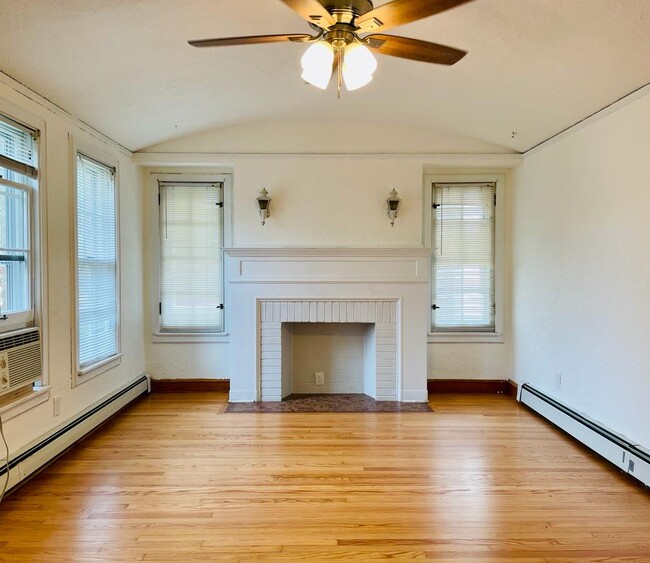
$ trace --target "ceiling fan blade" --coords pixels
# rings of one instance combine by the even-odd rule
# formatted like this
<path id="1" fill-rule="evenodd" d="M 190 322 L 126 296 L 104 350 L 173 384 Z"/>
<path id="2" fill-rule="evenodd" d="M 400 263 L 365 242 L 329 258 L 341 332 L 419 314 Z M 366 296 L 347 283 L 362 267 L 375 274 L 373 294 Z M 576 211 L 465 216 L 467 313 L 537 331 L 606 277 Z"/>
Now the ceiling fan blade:
<path id="1" fill-rule="evenodd" d="M 374 34 L 366 37 L 368 48 L 382 54 L 418 61 L 447 65 L 453 65 L 465 56 L 467 52 L 450 47 L 420 40 L 398 36 L 378 34 Z"/>
<path id="2" fill-rule="evenodd" d="M 357 18 L 355 23 L 360 33 L 383 30 L 402 25 L 428 17 L 466 3 L 473 0 L 393 0 L 393 1 L 378 7 Z"/>
<path id="3" fill-rule="evenodd" d="M 336 20 L 318 0 L 281 0 L 283 3 L 296 12 L 307 21 L 316 25 L 322 29 L 326 29 L 335 24 Z"/>
<path id="4" fill-rule="evenodd" d="M 285 34 L 281 35 L 271 35 L 249 36 L 207 39 L 187 41 L 189 44 L 195 47 L 216 47 L 221 46 L 244 45 L 270 43 L 289 41 L 305 41 L 312 38 L 310 35 L 302 34 Z"/>

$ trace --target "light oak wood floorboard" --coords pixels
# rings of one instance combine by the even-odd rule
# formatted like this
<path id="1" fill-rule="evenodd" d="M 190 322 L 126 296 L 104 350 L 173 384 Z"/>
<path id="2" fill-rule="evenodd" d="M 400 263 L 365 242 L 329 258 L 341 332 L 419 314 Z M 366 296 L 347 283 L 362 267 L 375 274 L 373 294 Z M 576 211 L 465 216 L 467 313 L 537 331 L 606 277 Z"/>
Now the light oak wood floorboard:
<path id="1" fill-rule="evenodd" d="M 294 414 L 224 414 L 227 396 L 219 394 L 158 394 L 140 400 L 0 504 L 0 561 L 226 561 L 339 559 L 355 561 L 416 558 L 458 562 L 650 562 L 650 493 L 644 488 L 506 396 L 431 395 L 434 413 Z"/>

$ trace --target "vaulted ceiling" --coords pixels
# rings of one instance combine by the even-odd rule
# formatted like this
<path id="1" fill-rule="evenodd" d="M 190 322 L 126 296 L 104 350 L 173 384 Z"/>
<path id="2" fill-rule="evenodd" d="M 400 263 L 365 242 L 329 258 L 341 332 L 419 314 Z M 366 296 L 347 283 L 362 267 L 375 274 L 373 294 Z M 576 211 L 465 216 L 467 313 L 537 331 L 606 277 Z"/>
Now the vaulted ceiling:
<path id="1" fill-rule="evenodd" d="M 350 138 L 362 153 L 371 150 L 402 152 L 522 152 L 650 81 L 650 0 L 477 0 L 424 20 L 393 29 L 390 33 L 441 43 L 466 50 L 470 53 L 455 66 L 445 67 L 381 56 L 374 81 L 366 88 L 337 97 L 332 87 L 326 92 L 305 84 L 300 77 L 300 59 L 305 46 L 289 43 L 196 50 L 187 44 L 188 39 L 224 36 L 310 32 L 306 22 L 277 0 L 4 0 L 0 4 L 0 69 L 130 149 L 138 150 L 192 135 L 209 136 L 224 153 L 251 146 L 250 139 L 266 135 L 295 139 L 294 145 L 327 152 L 337 149 L 336 138 Z"/>

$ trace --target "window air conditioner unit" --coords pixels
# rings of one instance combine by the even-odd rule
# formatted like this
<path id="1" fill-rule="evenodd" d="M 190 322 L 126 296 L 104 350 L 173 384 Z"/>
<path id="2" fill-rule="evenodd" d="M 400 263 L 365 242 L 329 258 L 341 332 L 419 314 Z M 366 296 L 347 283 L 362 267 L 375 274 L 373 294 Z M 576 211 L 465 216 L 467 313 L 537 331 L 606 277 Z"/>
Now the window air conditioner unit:
<path id="1" fill-rule="evenodd" d="M 4 335 L 0 335 L 0 396 L 24 386 L 32 384 L 42 378 L 42 360 L 40 330 L 36 328 L 29 328 Z"/>

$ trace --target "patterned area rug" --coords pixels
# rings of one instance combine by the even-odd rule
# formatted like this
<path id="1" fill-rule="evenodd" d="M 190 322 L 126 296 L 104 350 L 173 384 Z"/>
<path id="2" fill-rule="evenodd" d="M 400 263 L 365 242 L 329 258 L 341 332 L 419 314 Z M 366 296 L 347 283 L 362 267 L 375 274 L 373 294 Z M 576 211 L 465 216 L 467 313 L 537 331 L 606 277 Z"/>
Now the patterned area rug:
<path id="1" fill-rule="evenodd" d="M 287 397 L 281 401 L 273 402 L 229 403 L 225 412 L 230 413 L 320 413 L 324 412 L 341 413 L 362 413 L 366 412 L 375 413 L 382 412 L 391 413 L 414 412 L 433 412 L 427 403 L 406 403 L 390 401 L 377 401 L 364 394 L 314 394 L 304 395 L 294 394 Z"/>

